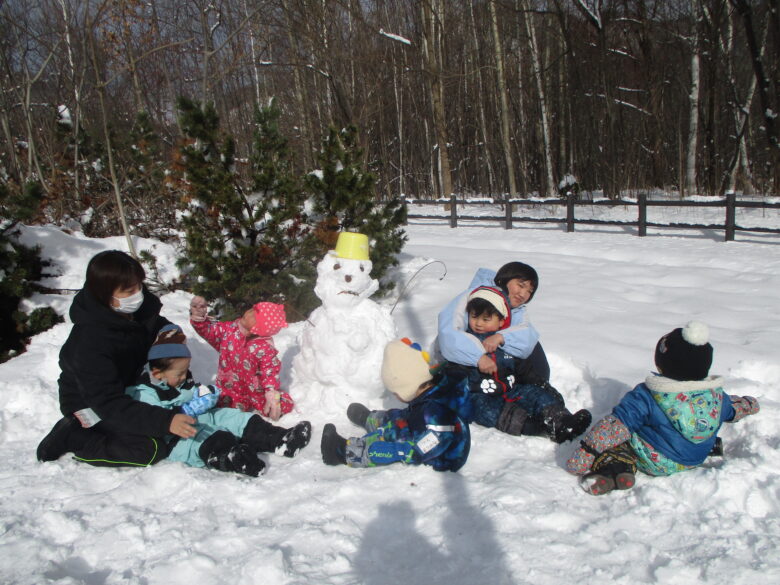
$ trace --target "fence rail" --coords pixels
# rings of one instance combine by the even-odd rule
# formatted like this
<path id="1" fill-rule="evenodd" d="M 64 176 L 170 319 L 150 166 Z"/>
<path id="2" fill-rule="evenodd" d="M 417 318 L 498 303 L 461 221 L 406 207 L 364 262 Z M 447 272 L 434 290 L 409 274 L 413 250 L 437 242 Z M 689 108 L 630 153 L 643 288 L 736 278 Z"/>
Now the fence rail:
<path id="1" fill-rule="evenodd" d="M 734 241 L 736 231 L 780 234 L 780 228 L 746 227 L 736 225 L 736 208 L 780 209 L 780 203 L 753 201 L 738 201 L 735 194 L 729 194 L 725 198 L 715 201 L 688 201 L 647 200 L 647 194 L 639 194 L 636 200 L 580 200 L 575 196 L 558 199 L 535 200 L 525 199 L 513 199 L 494 202 L 504 205 L 505 211 L 504 216 L 488 216 L 458 215 L 457 206 L 480 205 L 485 203 L 467 201 L 453 196 L 448 200 L 406 200 L 406 204 L 423 205 L 439 205 L 450 203 L 449 223 L 452 228 L 457 227 L 459 220 L 483 221 L 503 221 L 505 229 L 512 229 L 514 222 L 553 223 L 566 223 L 566 232 L 573 232 L 576 224 L 631 226 L 637 227 L 637 236 L 646 236 L 647 227 L 662 227 L 725 230 L 725 241 Z M 725 209 L 725 222 L 721 224 L 662 223 L 647 221 L 647 207 L 720 207 Z M 587 206 L 637 206 L 637 221 L 628 221 L 578 218 L 574 214 L 576 208 Z M 514 216 L 514 208 L 519 205 L 545 206 L 553 205 L 566 206 L 566 218 L 550 217 L 545 218 Z M 447 217 L 421 214 L 407 214 L 408 219 L 426 219 Z"/>

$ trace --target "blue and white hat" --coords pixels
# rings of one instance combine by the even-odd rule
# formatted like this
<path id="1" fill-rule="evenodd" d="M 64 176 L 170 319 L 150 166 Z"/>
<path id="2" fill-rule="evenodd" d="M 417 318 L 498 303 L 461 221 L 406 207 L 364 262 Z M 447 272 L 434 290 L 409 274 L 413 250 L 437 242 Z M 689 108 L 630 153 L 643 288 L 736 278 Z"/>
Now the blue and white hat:
<path id="1" fill-rule="evenodd" d="M 161 328 L 152 346 L 150 347 L 147 358 L 149 360 L 164 358 L 191 358 L 191 354 L 186 344 L 186 337 L 180 327 L 174 324 L 168 324 Z"/>

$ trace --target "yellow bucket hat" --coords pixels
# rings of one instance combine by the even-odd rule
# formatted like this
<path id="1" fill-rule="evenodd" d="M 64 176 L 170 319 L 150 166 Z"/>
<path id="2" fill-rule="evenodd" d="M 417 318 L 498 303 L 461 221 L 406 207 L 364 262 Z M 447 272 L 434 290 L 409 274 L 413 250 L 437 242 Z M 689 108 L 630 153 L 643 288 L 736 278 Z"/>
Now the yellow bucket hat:
<path id="1" fill-rule="evenodd" d="M 369 244 L 367 235 L 354 232 L 339 232 L 335 250 L 337 257 L 346 259 L 363 260 L 369 260 Z"/>

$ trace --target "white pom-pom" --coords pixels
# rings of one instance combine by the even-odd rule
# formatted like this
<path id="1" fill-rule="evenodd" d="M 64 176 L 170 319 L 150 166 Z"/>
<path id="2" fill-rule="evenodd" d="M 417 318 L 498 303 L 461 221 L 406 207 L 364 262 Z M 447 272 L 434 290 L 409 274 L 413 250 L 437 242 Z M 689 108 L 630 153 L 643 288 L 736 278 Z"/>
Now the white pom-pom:
<path id="1" fill-rule="evenodd" d="M 704 345 L 708 342 L 709 334 L 709 330 L 707 325 L 698 321 L 691 321 L 683 328 L 682 335 L 684 340 L 693 345 L 699 346 Z"/>

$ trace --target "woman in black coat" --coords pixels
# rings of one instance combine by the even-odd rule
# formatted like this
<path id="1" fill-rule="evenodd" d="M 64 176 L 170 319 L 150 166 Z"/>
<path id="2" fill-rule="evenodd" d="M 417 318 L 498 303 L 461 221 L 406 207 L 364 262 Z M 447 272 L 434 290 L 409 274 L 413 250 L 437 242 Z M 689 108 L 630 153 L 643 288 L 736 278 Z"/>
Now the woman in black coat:
<path id="1" fill-rule="evenodd" d="M 194 419 L 186 415 L 133 400 L 125 391 L 126 387 L 135 383 L 147 361 L 147 353 L 161 327 L 170 322 L 160 315 L 161 303 L 143 284 L 145 273 L 142 266 L 129 255 L 119 251 L 105 251 L 94 256 L 89 263 L 84 287 L 75 297 L 70 310 L 73 327 L 60 353 L 59 395 L 62 417 L 39 445 L 36 455 L 40 461 L 52 461 L 71 451 L 77 459 L 94 465 L 115 466 L 143 466 L 155 463 L 167 455 L 167 449 L 162 437 L 170 433 L 187 439 L 195 434 Z"/>

